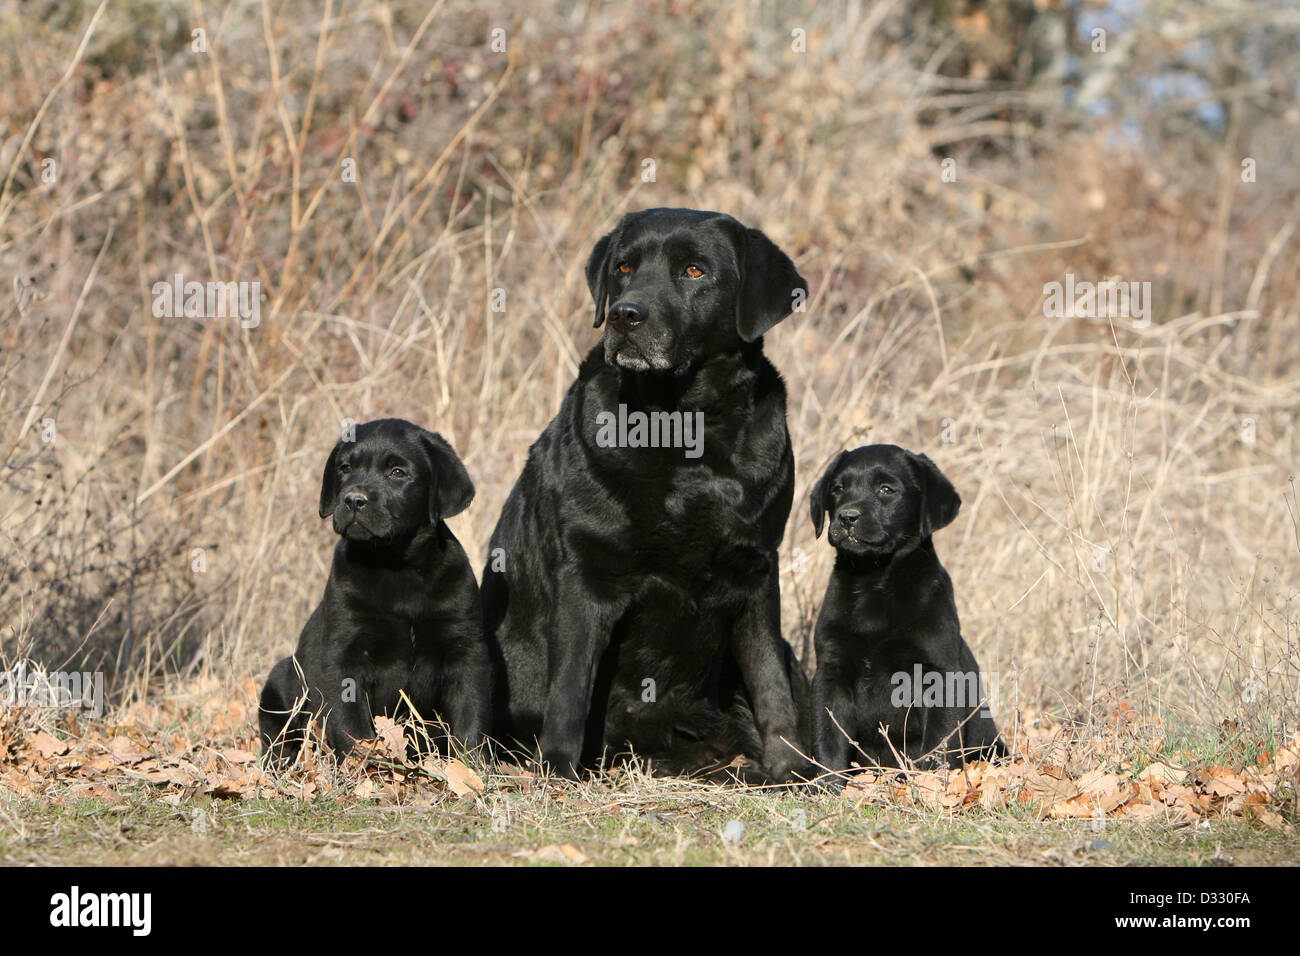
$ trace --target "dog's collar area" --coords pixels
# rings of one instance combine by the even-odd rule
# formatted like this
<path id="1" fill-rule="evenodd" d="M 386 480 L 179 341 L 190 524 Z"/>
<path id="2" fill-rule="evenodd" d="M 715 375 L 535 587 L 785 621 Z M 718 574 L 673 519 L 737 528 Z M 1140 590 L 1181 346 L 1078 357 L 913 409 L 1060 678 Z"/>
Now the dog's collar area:
<path id="1" fill-rule="evenodd" d="M 445 551 L 443 536 L 437 526 L 428 526 L 402 538 L 360 540 L 343 537 L 339 542 L 344 559 L 348 562 L 374 568 L 398 570 L 426 566 L 441 558 Z"/>
<path id="2" fill-rule="evenodd" d="M 691 400 L 697 389 L 704 388 L 710 404 L 720 401 L 733 402 L 739 400 L 752 403 L 760 381 L 761 365 L 764 359 L 760 346 L 756 351 L 751 344 L 742 349 L 708 357 L 702 361 L 692 362 L 684 368 L 661 372 L 650 370 L 636 371 L 613 365 L 604 366 L 617 377 L 617 395 L 619 400 L 639 408 L 652 409 L 656 408 L 686 410 L 698 407 Z"/>
<path id="3" fill-rule="evenodd" d="M 847 552 L 836 550 L 835 570 L 846 572 L 857 577 L 879 576 L 882 582 L 894 563 L 895 554 L 879 555 L 854 555 Z"/>
<path id="4" fill-rule="evenodd" d="M 886 578 L 896 570 L 903 570 L 913 556 L 926 551 L 926 546 L 931 544 L 931 538 L 910 538 L 899 548 L 886 554 L 870 554 L 858 555 L 836 548 L 835 571 L 843 571 L 857 577 L 865 577 L 879 576 L 882 587 Z"/>

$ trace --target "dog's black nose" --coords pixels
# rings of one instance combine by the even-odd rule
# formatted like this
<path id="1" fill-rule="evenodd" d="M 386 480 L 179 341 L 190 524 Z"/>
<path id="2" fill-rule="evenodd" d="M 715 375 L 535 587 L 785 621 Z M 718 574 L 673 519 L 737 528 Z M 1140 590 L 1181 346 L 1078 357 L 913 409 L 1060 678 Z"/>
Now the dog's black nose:
<path id="1" fill-rule="evenodd" d="M 357 491 L 352 491 L 345 495 L 343 499 L 344 503 L 351 511 L 356 512 L 362 510 L 368 502 L 368 498 L 364 493 Z"/>
<path id="2" fill-rule="evenodd" d="M 625 301 L 620 301 L 615 303 L 610 307 L 608 315 L 609 321 L 620 331 L 627 331 L 638 326 L 648 319 L 648 310 L 643 306 L 637 303 Z"/>
<path id="3" fill-rule="evenodd" d="M 847 527 L 852 527 L 861 516 L 861 512 L 857 509 L 847 508 L 841 509 L 838 513 L 838 519 L 843 526 Z"/>

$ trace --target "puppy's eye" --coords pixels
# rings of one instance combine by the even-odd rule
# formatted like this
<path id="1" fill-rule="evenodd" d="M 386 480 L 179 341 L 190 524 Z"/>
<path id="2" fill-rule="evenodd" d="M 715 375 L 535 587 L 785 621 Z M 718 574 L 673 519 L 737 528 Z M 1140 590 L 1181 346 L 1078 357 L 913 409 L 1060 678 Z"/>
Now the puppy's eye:
<path id="1" fill-rule="evenodd" d="M 837 495 L 841 494 L 843 491 L 843 487 L 841 483 L 837 482 L 831 488 L 832 494 Z"/>
<path id="2" fill-rule="evenodd" d="M 694 263 L 687 265 L 684 271 L 685 275 L 691 278 L 700 278 L 705 274 L 703 269 Z"/>
<path id="3" fill-rule="evenodd" d="M 339 465 L 338 468 L 339 473 L 345 475 L 350 473 L 351 469 L 351 465 L 345 462 Z"/>
<path id="4" fill-rule="evenodd" d="M 896 489 L 892 486 L 888 484 L 881 484 L 877 490 L 880 495 L 888 496 L 896 493 Z"/>
<path id="5" fill-rule="evenodd" d="M 390 478 L 399 479 L 407 477 L 407 472 L 403 469 L 399 467 L 394 467 L 389 471 L 388 476 Z"/>
<path id="6" fill-rule="evenodd" d="M 621 262 L 616 266 L 616 270 L 619 275 L 625 276 L 630 275 L 632 270 L 629 264 L 625 262 Z"/>

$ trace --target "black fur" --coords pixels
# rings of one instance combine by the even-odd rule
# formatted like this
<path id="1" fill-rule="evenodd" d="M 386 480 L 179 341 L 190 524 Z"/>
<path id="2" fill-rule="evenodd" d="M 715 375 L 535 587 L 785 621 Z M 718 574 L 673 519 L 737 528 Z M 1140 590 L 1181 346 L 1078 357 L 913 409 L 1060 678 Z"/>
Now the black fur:
<path id="1" fill-rule="evenodd" d="M 992 757 L 1006 753 L 992 717 L 982 715 L 978 682 L 973 690 L 964 675 L 980 674 L 974 655 L 961 635 L 951 581 L 934 550 L 930 535 L 953 521 L 961 504 L 957 492 L 928 457 L 891 445 L 874 445 L 839 454 L 815 485 L 810 496 L 811 519 L 818 537 L 830 514 L 829 539 L 838 554 L 816 627 L 817 670 L 813 680 L 813 730 L 816 761 L 832 771 L 843 771 L 854 761 L 864 765 L 899 766 L 898 753 L 909 761 L 960 766 L 964 756 Z M 925 697 L 926 678 L 915 681 L 918 664 L 922 674 L 942 674 L 945 694 Z M 879 730 L 888 727 L 888 741 Z M 903 703 L 892 698 L 897 690 Z"/>
<path id="2" fill-rule="evenodd" d="M 589 353 L 555 417 L 537 441 L 496 525 L 483 578 L 485 624 L 498 669 L 495 726 L 500 737 L 539 747 L 544 761 L 565 776 L 630 747 L 662 773 L 708 771 L 744 754 L 749 776 L 785 780 L 803 764 L 782 738 L 802 748 L 801 716 L 793 698 L 804 678 L 780 632 L 777 555 L 793 495 L 793 461 L 785 417 L 785 385 L 762 351 L 762 333 L 790 313 L 807 286 L 787 256 L 760 232 L 716 212 L 655 208 L 628 215 L 597 244 L 585 269 L 604 340 Z M 599 442 L 601 412 L 617 413 L 621 404 L 630 412 L 703 413 L 703 441 L 698 458 L 679 447 L 606 447 Z"/>
<path id="3" fill-rule="evenodd" d="M 403 691 L 424 720 L 442 719 L 463 745 L 472 748 L 482 743 L 490 712 L 491 671 L 483 634 L 480 596 L 464 551 L 443 520 L 467 508 L 475 491 L 461 461 L 442 437 L 403 420 L 383 419 L 356 426 L 355 441 L 340 441 L 331 452 L 323 473 L 319 510 L 340 534 L 324 596 L 302 631 L 295 655 L 276 663 L 262 692 L 259 719 L 262 743 L 277 761 L 288 761 L 298 751 L 309 715 L 325 715 L 326 741 L 339 753 L 349 752 L 355 740 L 374 737 L 373 716 L 398 714 Z M 306 693 L 305 705 L 293 712 Z"/>

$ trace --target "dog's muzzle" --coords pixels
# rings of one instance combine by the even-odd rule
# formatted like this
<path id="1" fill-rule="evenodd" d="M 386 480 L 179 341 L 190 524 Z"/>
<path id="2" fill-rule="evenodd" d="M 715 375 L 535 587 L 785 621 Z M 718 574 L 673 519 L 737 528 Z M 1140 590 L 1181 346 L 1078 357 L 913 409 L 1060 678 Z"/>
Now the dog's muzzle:
<path id="1" fill-rule="evenodd" d="M 353 489 L 342 495 L 338 506 L 334 512 L 334 528 L 337 533 L 355 539 L 366 539 L 376 537 L 375 532 L 368 527 L 362 516 L 369 518 L 371 514 L 366 510 L 370 503 L 370 498 L 364 491 Z"/>
<path id="2" fill-rule="evenodd" d="M 889 536 L 876 534 L 873 538 L 873 532 L 879 531 L 865 526 L 861 523 L 862 511 L 852 507 L 845 507 L 838 510 L 828 532 L 828 537 L 832 546 L 860 553 L 881 548 L 889 544 Z"/>
<path id="3" fill-rule="evenodd" d="M 607 315 L 608 326 L 605 343 L 607 363 L 629 371 L 638 372 L 654 371 L 665 372 L 671 371 L 673 364 L 662 339 L 662 329 L 656 329 L 650 321 L 649 309 L 642 304 L 621 299 L 611 306 Z"/>

